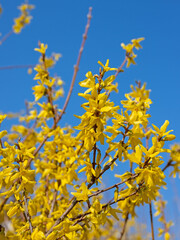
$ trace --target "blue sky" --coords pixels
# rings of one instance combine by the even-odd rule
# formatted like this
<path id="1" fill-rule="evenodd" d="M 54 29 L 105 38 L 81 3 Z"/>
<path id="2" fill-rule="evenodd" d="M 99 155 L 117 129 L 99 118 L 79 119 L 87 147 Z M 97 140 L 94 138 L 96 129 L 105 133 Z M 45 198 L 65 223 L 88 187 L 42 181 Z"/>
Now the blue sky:
<path id="1" fill-rule="evenodd" d="M 105 63 L 106 59 L 110 58 L 110 66 L 117 67 L 121 64 L 124 58 L 124 52 L 120 46 L 121 42 L 127 43 L 134 38 L 145 37 L 145 41 L 142 42 L 143 49 L 137 52 L 138 56 L 136 60 L 137 64 L 126 69 L 124 73 L 120 74 L 117 80 L 119 85 L 119 95 L 113 97 L 117 105 L 124 98 L 124 94 L 130 91 L 130 84 L 134 84 L 137 79 L 147 83 L 147 88 L 151 89 L 151 98 L 153 102 L 150 113 L 152 115 L 151 122 L 158 126 L 162 125 L 166 119 L 170 121 L 169 129 L 174 129 L 174 132 L 177 137 L 174 142 L 180 142 L 180 127 L 179 123 L 180 111 L 180 44 L 180 32 L 179 28 L 180 20 L 180 1 L 176 0 L 143 1 L 143 0 L 136 1 L 132 0 L 127 1 L 117 0 L 108 1 L 96 0 L 63 0 L 56 0 L 52 1 L 46 0 L 32 1 L 28 1 L 37 7 L 32 11 L 33 20 L 31 24 L 24 29 L 20 35 L 13 35 L 0 47 L 1 53 L 0 66 L 28 64 L 36 64 L 40 55 L 33 50 L 37 45 L 39 40 L 48 44 L 48 49 L 47 53 L 60 52 L 63 56 L 52 71 L 52 73 L 56 72 L 62 78 L 65 83 L 65 92 L 67 93 L 73 72 L 73 67 L 76 61 L 86 22 L 86 17 L 89 6 L 93 7 L 93 16 L 85 48 L 70 103 L 67 109 L 67 113 L 62 120 L 62 124 L 66 123 L 73 125 L 77 125 L 79 121 L 72 114 L 81 115 L 83 112 L 79 105 L 84 101 L 76 94 L 82 91 L 78 85 L 78 82 L 84 79 L 86 72 L 90 70 L 94 73 L 98 72 L 98 60 Z M 33 79 L 34 71 L 32 75 L 27 75 L 27 69 L 15 69 L 13 70 L 0 70 L 0 77 L 1 90 L 0 99 L 0 111 L 5 112 L 18 112 L 25 108 L 24 100 L 34 101 L 31 88 L 36 83 Z M 19 11 L 16 7 L 23 2 L 20 0 L 2 0 L 3 13 L 0 18 L 0 31 L 2 36 L 11 30 L 13 23 L 13 19 L 19 15 Z M 63 99 L 58 103 L 63 106 Z"/>

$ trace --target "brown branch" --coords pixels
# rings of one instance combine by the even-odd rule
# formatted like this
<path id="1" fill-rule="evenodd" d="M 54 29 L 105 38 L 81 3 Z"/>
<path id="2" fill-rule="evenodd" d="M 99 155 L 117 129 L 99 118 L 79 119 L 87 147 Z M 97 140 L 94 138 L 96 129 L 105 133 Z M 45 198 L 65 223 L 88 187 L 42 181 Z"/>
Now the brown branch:
<path id="1" fill-rule="evenodd" d="M 25 212 L 24 211 L 27 220 L 29 224 L 29 227 L 32 234 L 33 231 L 33 226 L 32 228 L 31 218 L 29 213 L 27 199 L 25 195 L 25 192 L 24 194 L 24 198 Z"/>
<path id="2" fill-rule="evenodd" d="M 8 198 L 4 198 L 3 201 L 0 206 L 0 212 L 1 212 L 4 206 L 8 200 Z"/>
<path id="3" fill-rule="evenodd" d="M 0 45 L 2 45 L 3 42 L 7 40 L 7 38 L 9 38 L 13 33 L 12 29 L 11 31 L 4 36 L 0 41 Z"/>
<path id="4" fill-rule="evenodd" d="M 36 126 L 37 122 L 37 119 L 36 119 L 33 125 L 28 131 L 25 137 L 22 141 L 22 143 L 24 143 L 33 131 Z"/>
<path id="5" fill-rule="evenodd" d="M 122 230 L 120 234 L 120 236 L 119 240 L 123 240 L 122 239 L 124 235 L 127 224 L 127 222 L 129 218 L 129 212 L 127 212 L 124 222 L 124 224 Z"/>
<path id="6" fill-rule="evenodd" d="M 107 152 L 106 152 L 104 156 L 100 162 L 100 166 L 102 163 L 108 155 Z"/>
<path id="7" fill-rule="evenodd" d="M 152 240 L 155 240 L 154 235 L 154 230 L 153 221 L 152 208 L 152 204 L 150 201 L 149 206 L 149 210 L 151 225 L 151 230 Z"/>
<path id="8" fill-rule="evenodd" d="M 53 194 L 53 200 L 51 204 L 51 208 L 49 213 L 48 218 L 50 218 L 52 213 L 53 212 L 56 201 L 57 194 L 57 190 L 55 190 Z"/>
<path id="9" fill-rule="evenodd" d="M 5 70 L 16 69 L 27 68 L 31 68 L 35 67 L 35 63 L 34 65 L 30 64 L 28 65 L 18 65 L 4 66 L 0 66 L 0 70 Z"/>
<path id="10" fill-rule="evenodd" d="M 128 57 L 126 56 L 123 62 L 119 68 L 118 69 L 115 75 L 115 79 L 116 78 L 118 74 L 122 71 L 122 69 L 126 63 L 128 59 Z"/>
<path id="11" fill-rule="evenodd" d="M 169 160 L 165 166 L 162 170 L 164 172 L 169 166 L 173 166 L 172 165 L 173 160 L 171 159 L 169 159 Z"/>
<path id="12" fill-rule="evenodd" d="M 60 119 L 61 119 L 63 114 L 64 114 L 68 104 L 73 88 L 77 74 L 78 70 L 79 70 L 79 66 L 82 54 L 84 48 L 85 42 L 87 38 L 87 34 L 90 26 L 90 22 L 92 17 L 91 12 L 92 14 L 92 7 L 89 8 L 89 14 L 88 12 L 87 19 L 88 19 L 87 24 L 85 28 L 85 33 L 83 34 L 83 38 L 82 43 L 80 48 L 78 57 L 77 62 L 74 68 L 74 71 L 71 84 L 70 87 L 65 103 L 61 112 L 58 118 L 57 117 L 57 121 L 58 123 Z"/>
<path id="13" fill-rule="evenodd" d="M 136 195 L 136 194 L 140 189 L 142 186 L 139 186 L 137 190 L 132 193 L 122 198 L 120 198 L 115 202 L 116 201 L 111 201 L 106 204 L 105 203 L 102 207 L 102 210 L 97 213 L 100 214 L 103 210 L 104 209 L 109 206 L 114 204 L 120 201 L 123 201 L 128 198 L 132 196 Z M 79 218 L 81 218 L 77 220 L 73 225 L 73 226 L 80 222 L 84 219 L 84 217 L 90 214 L 91 214 L 91 212 L 87 212 L 82 215 L 79 215 Z M 77 218 L 77 217 L 73 219 L 72 220 L 78 219 Z"/>
<path id="14" fill-rule="evenodd" d="M 70 87 L 69 91 L 67 96 L 62 110 L 60 114 L 56 119 L 56 120 L 53 125 L 51 129 L 53 130 L 55 129 L 57 124 L 61 119 L 63 115 L 64 114 L 70 99 L 75 82 L 78 70 L 79 70 L 79 66 L 82 54 L 87 37 L 87 34 L 90 26 L 90 22 L 92 17 L 91 13 L 92 11 L 92 7 L 90 7 L 89 10 L 89 12 L 87 16 L 87 23 L 85 29 L 85 33 L 83 34 L 83 38 L 79 52 L 78 58 L 76 64 L 74 68 L 74 71 Z M 40 150 L 48 138 L 49 138 L 48 135 L 46 135 L 43 140 L 34 152 L 33 154 L 35 157 Z M 27 165 L 28 167 L 33 159 L 34 158 L 31 158 L 28 161 L 28 165 Z"/>
<path id="15" fill-rule="evenodd" d="M 99 190 L 92 194 L 87 197 L 90 198 L 94 196 L 96 196 L 102 193 L 112 189 L 121 185 L 129 181 L 130 180 L 131 180 L 137 177 L 138 176 L 140 175 L 138 174 L 134 174 L 134 175 L 127 179 L 111 186 L 111 187 L 106 188 L 102 190 Z"/>
<path id="16" fill-rule="evenodd" d="M 101 172 L 98 177 L 96 177 L 93 179 L 92 180 L 88 185 L 88 187 L 87 185 L 88 189 L 94 184 L 96 180 L 100 178 L 111 166 L 117 159 L 118 157 L 117 155 L 111 162 L 106 165 L 105 166 Z"/>
<path id="17" fill-rule="evenodd" d="M 54 227 L 56 226 L 61 222 L 62 222 L 67 215 L 75 206 L 78 202 L 81 202 L 81 200 L 76 200 L 78 199 L 74 198 L 71 204 L 67 209 L 62 215 L 58 220 L 57 218 L 57 220 L 50 230 L 46 233 L 46 237 L 52 232 Z M 109 190 L 130 180 L 133 179 L 139 175 L 137 174 L 136 174 L 130 178 L 112 186 L 103 190 L 100 190 L 88 196 L 88 199 L 101 193 Z M 117 200 L 117 202 L 120 201 L 124 200 L 129 196 L 133 196 L 136 192 L 137 194 L 137 191 L 125 197 Z M 104 208 L 115 203 L 115 201 L 113 201 L 113 202 L 105 204 L 103 207 Z M 85 217 L 83 216 L 85 215 L 81 216 L 79 217 Z"/>
<path id="18" fill-rule="evenodd" d="M 68 214 L 74 207 L 78 202 L 76 198 L 75 198 L 72 203 L 61 216 L 62 217 L 58 218 L 54 224 L 46 234 L 45 236 L 47 237 L 53 230 L 53 228 L 63 221 Z"/>

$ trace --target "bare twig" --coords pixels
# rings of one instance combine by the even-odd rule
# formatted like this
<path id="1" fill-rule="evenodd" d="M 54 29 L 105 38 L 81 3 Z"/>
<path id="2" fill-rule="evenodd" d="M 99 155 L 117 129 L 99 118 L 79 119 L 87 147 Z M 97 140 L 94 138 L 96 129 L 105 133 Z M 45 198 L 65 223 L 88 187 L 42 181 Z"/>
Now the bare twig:
<path id="1" fill-rule="evenodd" d="M 128 59 L 128 57 L 126 56 L 123 62 L 119 68 L 118 69 L 115 75 L 115 79 L 116 78 L 118 74 L 122 71 L 122 69 L 126 63 Z"/>
<path id="2" fill-rule="evenodd" d="M 0 45 L 2 45 L 3 42 L 7 40 L 7 38 L 9 38 L 13 33 L 12 29 L 11 31 L 4 36 L 0 41 Z"/>
<path id="3" fill-rule="evenodd" d="M 119 240 L 122 240 L 123 237 L 125 232 L 126 227 L 129 217 L 129 212 L 127 212 L 124 222 L 123 227 L 121 231 Z"/>
<path id="4" fill-rule="evenodd" d="M 5 70 L 16 69 L 27 68 L 31 68 L 35 67 L 35 63 L 34 65 L 30 64 L 28 65 L 18 65 L 4 66 L 0 66 L 0 70 Z"/>
<path id="5" fill-rule="evenodd" d="M 92 7 L 90 7 L 89 10 L 89 12 L 87 16 L 88 21 L 86 26 L 85 29 L 85 33 L 83 34 L 83 38 L 82 43 L 80 48 L 78 57 L 77 62 L 74 68 L 74 71 L 71 84 L 70 87 L 65 103 L 61 112 L 58 118 L 57 117 L 57 121 L 58 123 L 60 119 L 61 119 L 63 114 L 64 114 L 68 104 L 73 88 L 77 74 L 78 70 L 79 70 L 79 66 L 82 54 L 84 48 L 85 42 L 87 38 L 87 34 L 90 26 L 90 22 L 92 17 L 91 12 L 92 14 Z"/>
<path id="6" fill-rule="evenodd" d="M 165 166 L 162 170 L 164 172 L 169 166 L 173 166 L 172 165 L 173 160 L 171 159 L 169 159 L 169 160 Z"/>
<path id="7" fill-rule="evenodd" d="M 150 201 L 149 205 L 149 209 L 151 224 L 151 230 L 152 240 L 155 240 L 154 235 L 154 230 L 153 221 L 152 208 L 152 204 Z"/>

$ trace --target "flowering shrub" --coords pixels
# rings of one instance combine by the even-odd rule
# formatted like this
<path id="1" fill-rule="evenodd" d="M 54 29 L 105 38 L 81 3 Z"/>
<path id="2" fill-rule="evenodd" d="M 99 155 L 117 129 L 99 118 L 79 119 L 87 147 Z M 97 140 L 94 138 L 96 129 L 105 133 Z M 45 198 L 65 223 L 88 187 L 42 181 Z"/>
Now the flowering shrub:
<path id="1" fill-rule="evenodd" d="M 119 68 L 109 67 L 109 60 L 104 64 L 99 61 L 100 68 L 98 73 L 87 72 L 85 79 L 78 84 L 86 90 L 78 95 L 86 101 L 81 105 L 85 113 L 81 116 L 76 116 L 79 120 L 79 125 L 71 127 L 62 127 L 60 121 L 64 114 L 69 101 L 76 77 L 83 48 L 86 40 L 91 18 L 91 7 L 88 16 L 88 20 L 69 92 L 62 109 L 58 104 L 58 99 L 64 96 L 63 83 L 60 77 L 51 75 L 50 70 L 62 55 L 55 53 L 47 57 L 47 45 L 42 43 L 35 49 L 40 55 L 39 61 L 35 68 L 36 74 L 34 78 L 36 82 L 33 91 L 35 100 L 27 104 L 28 113 L 23 116 L 19 116 L 20 124 L 12 126 L 11 132 L 3 129 L 0 133 L 0 169 L 0 209 L 1 239 L 31 239 L 35 240 L 45 239 L 49 240 L 62 239 L 122 239 L 126 231 L 127 239 L 132 239 L 131 233 L 129 229 L 133 226 L 137 226 L 135 209 L 140 205 L 148 204 L 150 209 L 151 227 L 151 235 L 154 240 L 152 205 L 153 200 L 157 210 L 156 215 L 161 215 L 160 220 L 165 228 L 160 229 L 160 235 L 164 235 L 165 240 L 171 239 L 169 231 L 171 223 L 166 222 L 164 212 L 165 203 L 160 196 L 160 189 L 166 185 L 164 170 L 171 166 L 173 176 L 179 173 L 180 159 L 179 145 L 173 145 L 172 150 L 164 147 L 165 143 L 176 138 L 169 129 L 169 121 L 165 120 L 162 126 L 158 127 L 149 121 L 151 100 L 146 85 L 136 82 L 137 86 L 131 86 L 131 92 L 125 95 L 125 99 L 121 100 L 122 107 L 116 105 L 111 99 L 111 92 L 115 91 L 118 95 L 118 84 L 117 77 L 123 70 L 124 66 L 128 67 L 135 62 L 136 56 L 135 52 L 141 48 L 141 43 L 145 38 L 133 39 L 128 45 L 120 44 L 125 51 L 125 59 Z M 21 16 L 15 20 L 13 31 L 18 34 L 25 25 L 30 22 L 29 10 L 34 8 L 26 3 L 20 6 Z M 128 162 L 129 166 L 122 175 L 116 175 L 116 184 L 104 187 L 102 180 L 105 174 L 111 176 L 116 165 L 122 166 Z M 148 235 L 138 233 L 133 235 L 133 239 L 149 239 Z M 104 198 L 104 193 L 113 189 L 112 199 Z M 165 164 L 161 153 L 170 154 L 170 159 Z M 0 114 L 0 123 L 9 117 L 5 114 Z"/>

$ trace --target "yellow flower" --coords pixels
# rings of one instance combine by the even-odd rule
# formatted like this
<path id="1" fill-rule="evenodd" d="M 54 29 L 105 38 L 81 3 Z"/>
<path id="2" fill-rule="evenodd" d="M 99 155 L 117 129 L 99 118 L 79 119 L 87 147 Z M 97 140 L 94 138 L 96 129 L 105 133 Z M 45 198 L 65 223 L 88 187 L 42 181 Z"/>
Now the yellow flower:
<path id="1" fill-rule="evenodd" d="M 39 52 L 43 54 L 45 54 L 46 50 L 48 46 L 47 43 L 45 46 L 44 43 L 41 43 L 40 46 L 40 48 L 35 48 L 34 50 Z"/>
<path id="2" fill-rule="evenodd" d="M 103 71 L 104 73 L 108 71 L 113 71 L 113 70 L 117 71 L 117 68 L 110 68 L 109 65 L 109 60 L 108 58 L 105 65 L 103 65 L 99 60 L 98 63 L 103 67 Z"/>

